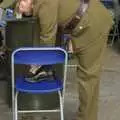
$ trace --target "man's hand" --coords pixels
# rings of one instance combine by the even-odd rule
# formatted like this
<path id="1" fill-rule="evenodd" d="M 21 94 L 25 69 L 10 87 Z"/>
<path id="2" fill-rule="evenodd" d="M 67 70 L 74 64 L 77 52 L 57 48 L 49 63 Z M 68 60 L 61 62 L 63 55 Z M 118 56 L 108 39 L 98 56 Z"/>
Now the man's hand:
<path id="1" fill-rule="evenodd" d="M 32 0 L 20 0 L 19 7 L 19 12 L 22 14 L 28 15 L 31 14 L 33 6 L 32 4 Z"/>

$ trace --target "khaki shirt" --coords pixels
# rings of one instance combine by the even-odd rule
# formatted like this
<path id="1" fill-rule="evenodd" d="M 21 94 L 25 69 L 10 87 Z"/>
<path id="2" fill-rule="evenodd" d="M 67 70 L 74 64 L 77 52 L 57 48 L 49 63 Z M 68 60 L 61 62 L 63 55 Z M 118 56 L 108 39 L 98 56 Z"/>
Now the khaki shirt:
<path id="1" fill-rule="evenodd" d="M 56 40 L 56 36 L 57 28 L 58 24 L 63 24 L 72 17 L 75 12 L 79 6 L 80 4 L 80 0 L 53 0 L 55 1 L 49 0 L 33 0 L 34 2 L 33 11 L 33 15 L 37 17 L 38 17 L 40 32 L 40 41 L 39 41 L 35 43 L 42 44 L 44 43 L 50 45 L 54 45 Z M 80 22 L 75 29 L 76 33 L 79 28 L 85 28 L 89 26 L 89 28 L 90 28 L 86 34 L 80 34 L 80 36 L 84 36 L 83 39 L 94 39 L 99 35 L 102 33 L 106 32 L 111 27 L 112 23 L 112 18 L 108 10 L 97 0 L 90 0 L 89 8 L 88 9 L 84 16 L 82 18 Z M 76 42 L 78 45 L 80 41 L 76 41 Z M 87 32 L 87 29 L 86 30 Z"/>
<path id="2" fill-rule="evenodd" d="M 80 2 L 80 0 L 53 0 L 55 1 L 49 0 L 34 0 L 34 8 L 33 12 L 34 16 L 38 16 L 39 20 L 40 30 L 40 41 L 42 41 L 45 43 L 54 45 L 56 37 L 56 33 L 58 24 L 64 23 L 65 22 L 72 17 L 72 16 L 75 12 L 79 6 Z M 91 29 L 90 34 L 94 33 L 94 36 L 91 37 L 94 37 L 90 39 L 92 39 L 102 32 L 106 31 L 112 24 L 112 18 L 110 15 L 110 14 L 106 8 L 97 0 L 90 0 L 90 2 L 88 10 L 84 16 L 83 16 L 81 21 L 79 25 L 77 26 L 83 26 L 85 27 L 90 26 Z M 87 34 L 86 37 L 88 37 Z"/>

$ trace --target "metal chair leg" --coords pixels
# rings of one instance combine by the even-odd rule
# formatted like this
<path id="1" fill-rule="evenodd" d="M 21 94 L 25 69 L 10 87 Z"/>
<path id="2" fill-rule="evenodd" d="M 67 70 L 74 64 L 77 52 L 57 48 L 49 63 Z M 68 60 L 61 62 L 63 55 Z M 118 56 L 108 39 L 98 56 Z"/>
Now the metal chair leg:
<path id="1" fill-rule="evenodd" d="M 63 105 L 63 101 L 61 93 L 61 91 L 58 91 L 60 103 L 60 112 L 61 120 L 64 120 L 64 116 Z"/>
<path id="2" fill-rule="evenodd" d="M 14 105 L 15 103 L 14 114 L 14 120 L 18 120 L 18 101 L 17 103 L 18 92 L 17 91 L 15 95 L 15 99 L 14 103 L 15 101 Z"/>
<path id="3" fill-rule="evenodd" d="M 117 40 L 119 40 L 119 31 L 118 20 L 115 21 L 113 36 L 112 37 L 112 38 L 110 46 L 113 46 L 115 39 L 116 35 L 117 36 Z"/>

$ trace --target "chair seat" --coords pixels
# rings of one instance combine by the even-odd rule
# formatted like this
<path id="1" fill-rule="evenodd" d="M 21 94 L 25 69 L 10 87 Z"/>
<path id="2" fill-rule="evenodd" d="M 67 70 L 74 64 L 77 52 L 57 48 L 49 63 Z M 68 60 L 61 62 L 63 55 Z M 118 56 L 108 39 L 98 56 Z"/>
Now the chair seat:
<path id="1" fill-rule="evenodd" d="M 52 80 L 53 79 L 43 80 L 39 82 L 33 83 L 31 83 L 24 80 L 26 79 L 22 76 L 20 76 L 16 78 L 16 91 L 24 92 L 31 93 L 46 93 L 55 92 L 62 89 L 63 88 L 62 81 L 58 79 Z"/>

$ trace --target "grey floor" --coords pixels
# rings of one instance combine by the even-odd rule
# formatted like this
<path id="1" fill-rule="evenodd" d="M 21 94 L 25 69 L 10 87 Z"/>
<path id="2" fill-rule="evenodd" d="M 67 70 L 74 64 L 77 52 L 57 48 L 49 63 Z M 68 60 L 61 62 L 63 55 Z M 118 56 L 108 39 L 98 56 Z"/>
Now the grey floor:
<path id="1" fill-rule="evenodd" d="M 100 88 L 99 107 L 98 116 L 98 120 L 119 120 L 120 118 L 120 93 L 119 95 L 120 87 L 120 82 L 119 78 L 120 74 L 120 53 L 119 53 L 115 51 L 111 48 L 108 48 L 106 51 L 102 74 Z M 65 120 L 75 120 L 75 117 L 77 113 L 78 99 L 77 89 L 77 85 L 75 81 L 73 81 L 74 76 L 70 74 L 68 78 L 69 79 L 71 79 L 67 82 L 67 86 L 65 98 Z M 0 84 L 0 120 L 12 120 L 11 115 L 10 109 L 8 107 L 6 103 L 6 83 L 3 81 L 1 81 Z M 47 117 L 51 120 L 56 120 L 58 119 L 57 115 L 51 114 L 50 113 L 50 118 L 48 117 L 49 115 L 47 114 Z M 33 120 L 41 120 L 40 114 L 35 114 Z M 43 119 L 48 119 L 45 117 L 43 117 Z M 44 114 L 43 116 L 45 116 Z M 28 120 L 30 120 L 29 118 Z"/>

